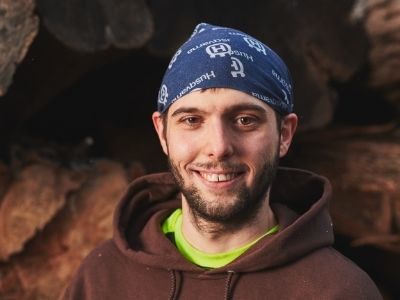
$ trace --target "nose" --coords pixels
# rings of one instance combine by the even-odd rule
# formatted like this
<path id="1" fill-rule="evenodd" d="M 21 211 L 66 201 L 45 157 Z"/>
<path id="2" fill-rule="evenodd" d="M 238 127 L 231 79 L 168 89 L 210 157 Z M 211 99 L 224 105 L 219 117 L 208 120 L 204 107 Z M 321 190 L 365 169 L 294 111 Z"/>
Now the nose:
<path id="1" fill-rule="evenodd" d="M 231 131 L 229 127 L 221 121 L 216 121 L 209 125 L 206 132 L 206 136 L 204 137 L 205 147 L 205 153 L 208 157 L 213 159 L 219 161 L 226 159 L 233 155 L 234 151 L 234 136 Z"/>

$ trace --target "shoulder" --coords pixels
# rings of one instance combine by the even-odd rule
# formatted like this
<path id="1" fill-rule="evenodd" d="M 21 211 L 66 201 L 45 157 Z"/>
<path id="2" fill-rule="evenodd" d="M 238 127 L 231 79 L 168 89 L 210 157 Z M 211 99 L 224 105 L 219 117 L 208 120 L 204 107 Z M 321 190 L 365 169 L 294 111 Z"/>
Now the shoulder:
<path id="1" fill-rule="evenodd" d="M 84 279 L 87 282 L 93 280 L 98 282 L 110 280 L 110 274 L 113 274 L 132 268 L 134 264 L 136 270 L 137 266 L 133 260 L 129 259 L 126 253 L 122 253 L 113 240 L 110 239 L 100 244 L 91 251 L 82 261 L 74 277 L 80 280 Z"/>
<path id="2" fill-rule="evenodd" d="M 68 284 L 63 294 L 59 299 L 95 299 L 91 294 L 89 297 L 88 293 L 92 294 L 96 289 L 95 287 L 113 280 L 112 275 L 122 266 L 129 264 L 112 240 L 107 240 L 92 250 L 83 260 Z M 97 299 L 102 299 L 101 297 Z"/>
<path id="3" fill-rule="evenodd" d="M 352 261 L 336 250 L 331 247 L 326 247 L 310 254 L 308 259 L 310 264 L 311 269 L 310 272 L 315 274 L 310 277 L 323 287 L 325 291 L 347 299 L 382 299 L 377 287 L 368 274 Z"/>

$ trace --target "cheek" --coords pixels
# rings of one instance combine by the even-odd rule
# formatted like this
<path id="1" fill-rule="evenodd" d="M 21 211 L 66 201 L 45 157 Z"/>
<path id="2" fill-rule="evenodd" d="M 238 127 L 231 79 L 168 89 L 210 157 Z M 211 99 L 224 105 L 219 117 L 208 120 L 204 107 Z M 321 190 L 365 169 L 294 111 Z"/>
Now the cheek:
<path id="1" fill-rule="evenodd" d="M 260 165 L 264 165 L 266 161 L 269 161 L 274 158 L 277 154 L 279 150 L 279 142 L 276 136 L 263 135 L 252 141 L 246 141 L 246 151 L 244 155 L 249 161 L 249 163 L 253 165 L 252 167 L 256 169 L 260 167 Z"/>
<path id="2" fill-rule="evenodd" d="M 167 144 L 169 156 L 172 160 L 179 164 L 184 163 L 191 160 L 195 155 L 196 146 L 195 142 L 191 136 L 185 135 L 181 135 L 174 133 L 167 138 Z"/>

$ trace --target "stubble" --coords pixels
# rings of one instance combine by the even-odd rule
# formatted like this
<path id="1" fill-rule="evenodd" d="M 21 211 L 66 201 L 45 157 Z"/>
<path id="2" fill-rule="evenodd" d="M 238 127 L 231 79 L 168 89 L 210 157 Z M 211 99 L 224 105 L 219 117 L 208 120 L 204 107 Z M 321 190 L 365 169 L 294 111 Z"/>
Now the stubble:
<path id="1" fill-rule="evenodd" d="M 229 197 L 232 197 L 231 201 L 218 201 L 219 195 L 215 195 L 215 201 L 211 201 L 207 200 L 200 190 L 193 185 L 188 185 L 180 173 L 178 168 L 172 160 L 168 158 L 170 169 L 176 182 L 185 198 L 190 210 L 192 223 L 201 231 L 210 233 L 229 232 L 234 232 L 246 226 L 251 226 L 265 201 L 268 201 L 268 193 L 274 179 L 278 167 L 279 157 L 276 153 L 267 158 L 255 179 L 252 189 L 243 184 L 227 192 Z M 215 168 L 217 164 L 221 169 L 235 169 L 235 165 L 227 162 L 219 162 L 206 164 Z"/>

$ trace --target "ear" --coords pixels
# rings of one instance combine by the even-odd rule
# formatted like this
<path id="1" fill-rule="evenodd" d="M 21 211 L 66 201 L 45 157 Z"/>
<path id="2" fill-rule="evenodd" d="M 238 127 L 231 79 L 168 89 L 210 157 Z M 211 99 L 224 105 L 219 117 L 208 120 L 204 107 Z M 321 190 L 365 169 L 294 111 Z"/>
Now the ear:
<path id="1" fill-rule="evenodd" d="M 288 151 L 293 137 L 297 127 L 298 122 L 298 118 L 296 114 L 292 113 L 285 116 L 283 118 L 281 124 L 281 135 L 279 153 L 280 157 L 281 157 L 285 156 Z"/>
<path id="2" fill-rule="evenodd" d="M 168 150 L 166 138 L 166 128 L 164 128 L 164 126 L 163 117 L 162 117 L 160 112 L 157 111 L 152 114 L 152 121 L 160 141 L 160 143 L 164 153 L 167 155 L 168 155 Z"/>

